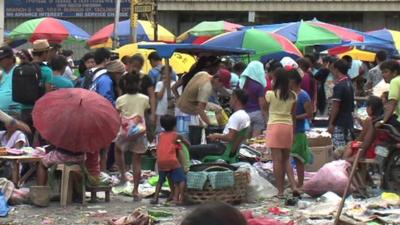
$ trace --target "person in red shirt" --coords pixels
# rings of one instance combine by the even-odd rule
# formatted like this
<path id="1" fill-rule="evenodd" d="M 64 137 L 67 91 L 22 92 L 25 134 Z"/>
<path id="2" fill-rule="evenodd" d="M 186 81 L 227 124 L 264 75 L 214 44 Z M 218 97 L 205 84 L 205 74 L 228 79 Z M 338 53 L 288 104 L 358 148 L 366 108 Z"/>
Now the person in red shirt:
<path id="1" fill-rule="evenodd" d="M 160 190 L 167 176 L 172 180 L 171 184 L 171 192 L 173 196 L 173 202 L 177 204 L 183 204 L 183 196 L 185 187 L 186 179 L 185 171 L 184 166 L 185 158 L 181 148 L 180 142 L 182 142 L 188 146 L 190 145 L 188 141 L 178 134 L 175 130 L 177 121 L 175 116 L 169 115 L 165 115 L 160 118 L 160 122 L 161 126 L 165 131 L 160 134 L 157 149 L 157 163 L 159 174 L 159 181 L 157 185 L 155 194 L 154 199 L 150 202 L 153 204 L 157 204 Z"/>

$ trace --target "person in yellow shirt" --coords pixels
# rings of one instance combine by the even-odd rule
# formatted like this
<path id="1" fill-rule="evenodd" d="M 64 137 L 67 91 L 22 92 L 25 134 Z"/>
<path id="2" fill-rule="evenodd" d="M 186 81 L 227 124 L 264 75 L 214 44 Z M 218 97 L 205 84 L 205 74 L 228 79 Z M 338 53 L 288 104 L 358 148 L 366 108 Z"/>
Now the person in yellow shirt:
<path id="1" fill-rule="evenodd" d="M 289 73 L 284 69 L 279 69 L 275 72 L 276 80 L 272 90 L 268 91 L 265 96 L 267 109 L 268 119 L 266 138 L 267 147 L 271 149 L 273 164 L 273 170 L 278 190 L 277 198 L 284 198 L 284 178 L 287 173 L 292 185 L 293 193 L 297 192 L 296 182 L 294 181 L 293 172 L 289 162 L 289 158 L 294 138 L 296 117 L 296 93 L 290 90 L 289 85 Z"/>

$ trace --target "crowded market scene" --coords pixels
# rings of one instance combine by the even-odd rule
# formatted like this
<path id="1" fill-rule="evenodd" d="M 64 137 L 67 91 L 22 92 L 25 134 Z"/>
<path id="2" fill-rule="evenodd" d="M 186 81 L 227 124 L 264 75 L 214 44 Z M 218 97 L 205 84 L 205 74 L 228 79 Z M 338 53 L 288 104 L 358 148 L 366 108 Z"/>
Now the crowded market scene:
<path id="1" fill-rule="evenodd" d="M 387 28 L 385 24 L 370 30 L 351 27 L 317 18 L 281 21 L 277 23 L 257 22 L 249 11 L 248 23 L 239 24 L 229 20 L 197 20 L 193 26 L 178 33 L 172 32 L 157 19 L 157 1 L 118 1 L 109 2 L 114 17 L 93 33 L 50 8 L 56 1 L 35 1 L 45 6 L 38 11 L 54 13 L 33 15 L 5 28 L 5 22 L 20 13 L 27 1 L 0 1 L 0 171 L 0 224 L 19 225 L 31 224 L 190 225 L 213 225 L 400 224 L 400 26 Z M 60 1 L 64 6 L 78 7 L 94 1 Z M 127 11 L 128 17 L 119 15 Z"/>

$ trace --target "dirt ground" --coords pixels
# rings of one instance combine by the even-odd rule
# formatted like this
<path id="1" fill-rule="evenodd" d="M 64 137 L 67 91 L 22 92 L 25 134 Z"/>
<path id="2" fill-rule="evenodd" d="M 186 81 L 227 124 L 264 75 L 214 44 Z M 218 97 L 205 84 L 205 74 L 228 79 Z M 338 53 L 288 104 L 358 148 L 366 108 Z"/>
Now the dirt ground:
<path id="1" fill-rule="evenodd" d="M 74 203 L 64 208 L 59 205 L 59 202 L 51 202 L 50 206 L 45 208 L 40 208 L 30 205 L 25 205 L 11 206 L 11 210 L 8 216 L 4 218 L 0 218 L 0 225 L 37 225 L 41 224 L 48 225 L 54 225 L 58 224 L 63 225 L 90 225 L 94 224 L 99 225 L 108 224 L 108 221 L 112 219 L 127 215 L 138 207 L 142 207 L 150 209 L 158 209 L 172 213 L 174 217 L 166 217 L 161 219 L 159 224 L 166 225 L 179 225 L 184 216 L 189 212 L 195 208 L 195 206 L 184 206 L 180 207 L 174 206 L 165 206 L 161 204 L 156 206 L 150 205 L 150 199 L 144 199 L 140 202 L 133 202 L 130 197 L 112 195 L 110 203 L 106 203 L 102 200 L 100 200 L 96 203 L 88 203 L 84 206 L 78 203 Z M 236 206 L 239 210 L 247 210 L 249 209 L 259 213 L 267 213 L 269 207 L 275 207 L 284 203 L 272 199 L 267 201 L 251 204 L 244 203 Z M 285 215 L 283 219 L 288 221 L 293 218 Z M 160 199 L 162 204 L 166 199 Z"/>
<path id="2" fill-rule="evenodd" d="M 165 210 L 173 213 L 174 217 L 167 218 L 160 223 L 163 224 L 178 224 L 184 214 L 192 207 L 155 207 L 149 204 L 149 199 L 144 199 L 140 202 L 133 202 L 131 198 L 122 196 L 117 196 L 113 195 L 110 202 L 98 201 L 98 203 L 87 203 L 84 207 L 80 204 L 76 203 L 69 205 L 65 208 L 60 206 L 58 202 L 52 202 L 50 206 L 45 208 L 40 208 L 29 205 L 23 205 L 13 206 L 8 217 L 0 219 L 0 224 L 15 225 L 37 225 L 41 224 L 54 225 L 58 224 L 62 225 L 95 224 L 99 225 L 106 224 L 108 220 L 129 214 L 137 207 L 155 208 Z"/>

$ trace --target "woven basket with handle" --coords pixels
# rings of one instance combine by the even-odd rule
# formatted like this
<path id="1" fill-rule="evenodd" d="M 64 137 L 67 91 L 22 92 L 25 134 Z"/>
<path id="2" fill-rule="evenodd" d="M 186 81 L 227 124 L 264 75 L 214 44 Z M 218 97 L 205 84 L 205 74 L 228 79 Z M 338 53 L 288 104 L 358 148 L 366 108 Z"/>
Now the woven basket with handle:
<path id="1" fill-rule="evenodd" d="M 203 190 L 186 189 L 185 198 L 189 203 L 200 204 L 211 201 L 218 201 L 225 202 L 231 204 L 238 204 L 244 201 L 246 197 L 247 193 L 247 188 L 250 181 L 250 176 L 249 172 L 245 171 L 236 171 L 234 174 L 234 178 L 235 182 L 233 187 L 215 190 L 212 187 L 208 179 L 205 183 Z M 209 171 L 214 169 L 221 170 L 225 170 L 228 168 L 216 166 L 211 166 L 204 171 Z"/>

